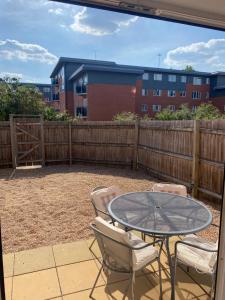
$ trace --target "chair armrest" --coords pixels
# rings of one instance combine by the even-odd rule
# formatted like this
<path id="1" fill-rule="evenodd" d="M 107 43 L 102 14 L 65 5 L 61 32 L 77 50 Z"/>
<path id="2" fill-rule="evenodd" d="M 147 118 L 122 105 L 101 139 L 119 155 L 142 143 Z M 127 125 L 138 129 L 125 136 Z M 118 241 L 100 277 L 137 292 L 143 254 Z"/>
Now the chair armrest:
<path id="1" fill-rule="evenodd" d="M 146 243 L 145 245 L 137 247 L 132 247 L 131 245 L 131 249 L 134 250 L 140 250 L 153 245 L 158 244 L 160 245 L 160 249 L 161 248 L 163 244 L 163 240 L 161 239 L 159 239 L 150 243 Z"/>
<path id="2" fill-rule="evenodd" d="M 177 252 L 177 248 L 178 244 L 183 244 L 189 246 L 193 248 L 199 249 L 207 252 L 218 252 L 217 248 L 216 250 L 215 250 L 207 248 L 202 246 L 194 245 L 188 242 L 184 241 L 177 241 L 175 244 L 175 253 Z"/>

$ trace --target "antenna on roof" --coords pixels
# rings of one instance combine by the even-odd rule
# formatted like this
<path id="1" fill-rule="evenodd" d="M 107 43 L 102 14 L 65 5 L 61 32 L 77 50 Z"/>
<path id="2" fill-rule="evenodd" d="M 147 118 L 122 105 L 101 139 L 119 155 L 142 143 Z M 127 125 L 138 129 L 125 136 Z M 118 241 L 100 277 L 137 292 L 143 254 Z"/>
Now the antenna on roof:
<path id="1" fill-rule="evenodd" d="M 160 52 L 157 56 L 158 56 L 158 69 L 160 67 L 161 59 L 162 54 L 161 56 Z"/>

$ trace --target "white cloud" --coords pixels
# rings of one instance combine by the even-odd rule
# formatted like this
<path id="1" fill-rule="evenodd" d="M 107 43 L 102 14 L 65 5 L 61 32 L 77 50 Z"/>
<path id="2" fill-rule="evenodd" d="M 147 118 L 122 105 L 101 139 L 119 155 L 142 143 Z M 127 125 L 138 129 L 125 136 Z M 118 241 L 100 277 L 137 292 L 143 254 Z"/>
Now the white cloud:
<path id="1" fill-rule="evenodd" d="M 63 9 L 61 8 L 52 8 L 47 10 L 49 11 L 47 12 L 57 15 L 63 15 L 64 13 Z"/>
<path id="2" fill-rule="evenodd" d="M 16 40 L 7 39 L 5 40 L 0 40 L 0 58 L 2 58 L 8 60 L 17 59 L 25 62 L 30 61 L 36 61 L 41 63 L 52 64 L 56 63 L 57 59 L 57 58 L 54 54 L 50 53 L 47 49 L 39 45 L 35 44 L 22 43 Z"/>
<path id="3" fill-rule="evenodd" d="M 70 26 L 70 28 L 75 31 L 92 35 L 99 36 L 109 35 L 120 31 L 124 27 L 128 27 L 133 23 L 137 21 L 138 17 L 135 17 L 127 15 L 105 11 L 97 10 L 89 8 L 83 8 L 82 10 L 75 14 L 74 18 L 74 22 Z"/>
<path id="4" fill-rule="evenodd" d="M 0 78 L 8 77 L 13 78 L 22 79 L 23 77 L 24 76 L 20 73 L 8 72 L 0 72 Z"/>
<path id="5" fill-rule="evenodd" d="M 225 39 L 212 39 L 207 42 L 203 42 L 193 43 L 187 46 L 179 47 L 169 51 L 166 56 L 164 63 L 168 66 L 174 68 L 183 68 L 187 65 L 191 65 L 197 70 L 216 71 L 225 69 Z"/>

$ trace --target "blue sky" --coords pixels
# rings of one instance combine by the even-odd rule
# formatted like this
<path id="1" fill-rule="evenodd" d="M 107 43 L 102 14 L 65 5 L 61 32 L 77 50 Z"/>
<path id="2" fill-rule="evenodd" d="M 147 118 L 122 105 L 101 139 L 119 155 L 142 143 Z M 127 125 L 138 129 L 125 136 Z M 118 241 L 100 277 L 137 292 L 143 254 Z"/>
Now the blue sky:
<path id="1" fill-rule="evenodd" d="M 18 75 L 22 81 L 41 82 L 49 82 L 49 76 L 59 56 L 109 60 L 119 63 L 148 66 L 158 66 L 158 54 L 161 53 L 161 60 L 160 67 L 183 69 L 188 64 L 192 65 L 196 70 L 207 71 L 225 71 L 225 32 L 223 32 L 139 17 L 94 9 L 52 2 L 45 0 L 0 0 L 0 75 Z"/>

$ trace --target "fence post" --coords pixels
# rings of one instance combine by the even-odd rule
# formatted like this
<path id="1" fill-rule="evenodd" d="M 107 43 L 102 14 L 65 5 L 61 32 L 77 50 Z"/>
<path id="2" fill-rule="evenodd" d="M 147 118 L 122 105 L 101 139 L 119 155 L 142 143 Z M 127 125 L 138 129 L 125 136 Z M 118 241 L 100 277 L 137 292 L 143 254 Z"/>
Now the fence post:
<path id="1" fill-rule="evenodd" d="M 135 122 L 134 135 L 134 143 L 133 160 L 133 169 L 136 170 L 137 170 L 138 166 L 138 152 L 139 136 L 140 120 L 138 117 Z"/>
<path id="2" fill-rule="evenodd" d="M 16 168 L 16 153 L 15 136 L 15 130 L 13 120 L 13 115 L 10 115 L 10 129 L 11 145 L 11 149 L 12 161 L 12 165 L 15 170 Z"/>
<path id="3" fill-rule="evenodd" d="M 193 137 L 193 156 L 192 175 L 192 183 L 193 187 L 192 192 L 192 196 L 197 198 L 198 196 L 199 177 L 199 164 L 200 146 L 200 121 L 198 120 L 194 120 Z"/>
<path id="4" fill-rule="evenodd" d="M 72 128 L 70 120 L 68 124 L 69 126 L 69 163 L 71 167 L 72 164 Z"/>
<path id="5" fill-rule="evenodd" d="M 40 116 L 41 132 L 41 145 L 42 161 L 42 165 L 44 168 L 45 164 L 45 148 L 44 133 L 44 124 L 43 115 Z"/>

